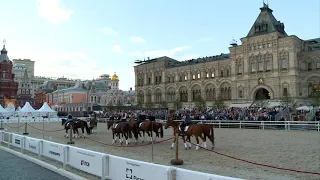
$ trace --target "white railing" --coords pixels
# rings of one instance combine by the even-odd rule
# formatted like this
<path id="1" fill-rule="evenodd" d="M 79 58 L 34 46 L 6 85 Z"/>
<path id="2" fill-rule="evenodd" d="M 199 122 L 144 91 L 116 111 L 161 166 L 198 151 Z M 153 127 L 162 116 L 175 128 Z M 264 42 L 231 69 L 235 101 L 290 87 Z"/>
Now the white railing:
<path id="1" fill-rule="evenodd" d="M 320 121 L 246 121 L 226 120 L 192 120 L 192 122 L 203 123 L 208 124 L 212 124 L 217 128 L 231 128 L 250 129 L 254 129 L 252 128 L 259 129 L 274 129 L 295 130 L 315 130 L 320 132 Z M 165 124 L 167 120 L 156 120 L 161 123 Z M 181 122 L 181 120 L 180 120 L 176 120 L 174 121 Z"/>
<path id="2" fill-rule="evenodd" d="M 20 149 L 21 153 L 27 151 L 38 155 L 38 157 L 46 157 L 62 163 L 65 170 L 67 165 L 90 174 L 100 177 L 103 179 L 137 179 L 170 180 L 187 180 L 204 179 L 217 180 L 215 179 L 224 180 L 237 180 L 234 178 L 199 172 L 169 166 L 161 165 L 134 160 L 97 152 L 76 147 L 52 142 L 40 139 L 33 138 L 4 131 L 0 131 L 0 144 L 6 144 L 9 148 L 12 146 Z"/>

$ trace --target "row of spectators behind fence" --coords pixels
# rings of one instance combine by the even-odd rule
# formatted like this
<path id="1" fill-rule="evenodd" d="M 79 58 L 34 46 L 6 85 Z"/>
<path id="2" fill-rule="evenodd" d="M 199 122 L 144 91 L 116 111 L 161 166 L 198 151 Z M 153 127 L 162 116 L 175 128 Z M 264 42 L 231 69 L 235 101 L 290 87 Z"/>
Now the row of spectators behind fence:
<path id="1" fill-rule="evenodd" d="M 185 111 L 188 110 L 191 112 L 191 116 L 193 120 L 236 120 L 259 121 L 270 121 L 275 120 L 275 116 L 279 111 L 283 109 L 283 107 L 266 108 L 260 107 L 255 107 L 253 108 L 229 108 L 217 109 L 213 108 L 199 109 L 196 108 L 192 109 L 180 109 L 175 111 L 174 118 L 179 120 L 182 119 Z M 106 111 L 101 114 L 100 117 L 110 118 L 111 117 L 114 119 L 120 119 L 126 116 L 132 118 L 136 118 L 142 113 L 147 115 L 151 115 L 156 117 L 156 119 L 167 119 L 169 114 L 168 110 L 161 109 L 163 110 L 116 110 Z"/>

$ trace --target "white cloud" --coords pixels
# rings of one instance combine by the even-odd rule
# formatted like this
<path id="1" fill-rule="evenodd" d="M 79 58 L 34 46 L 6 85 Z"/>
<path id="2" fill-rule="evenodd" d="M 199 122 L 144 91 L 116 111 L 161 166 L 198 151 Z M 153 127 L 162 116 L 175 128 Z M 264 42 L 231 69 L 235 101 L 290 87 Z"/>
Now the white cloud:
<path id="1" fill-rule="evenodd" d="M 136 36 L 132 36 L 129 38 L 129 42 L 130 41 L 134 43 L 143 43 L 146 41 L 141 37 Z"/>
<path id="2" fill-rule="evenodd" d="M 113 29 L 108 27 L 105 27 L 101 29 L 104 34 L 111 36 L 117 36 L 118 34 L 118 32 L 117 31 Z"/>
<path id="3" fill-rule="evenodd" d="M 122 50 L 120 45 L 114 45 L 112 48 L 112 52 L 114 52 L 118 54 L 122 54 L 123 52 L 123 50 Z"/>
<path id="4" fill-rule="evenodd" d="M 181 46 L 183 47 L 179 47 L 168 50 L 157 50 L 142 52 L 132 52 L 131 55 L 137 58 L 144 58 L 146 57 L 155 58 L 163 56 L 167 56 L 173 58 L 180 59 L 179 57 L 179 53 L 181 53 L 185 51 L 191 47 L 187 46 Z"/>
<path id="5" fill-rule="evenodd" d="M 65 21 L 68 21 L 70 17 L 73 12 L 71 9 L 63 7 L 59 0 L 37 0 L 38 15 L 43 18 L 47 20 L 51 23 L 56 24 L 60 24 Z"/>

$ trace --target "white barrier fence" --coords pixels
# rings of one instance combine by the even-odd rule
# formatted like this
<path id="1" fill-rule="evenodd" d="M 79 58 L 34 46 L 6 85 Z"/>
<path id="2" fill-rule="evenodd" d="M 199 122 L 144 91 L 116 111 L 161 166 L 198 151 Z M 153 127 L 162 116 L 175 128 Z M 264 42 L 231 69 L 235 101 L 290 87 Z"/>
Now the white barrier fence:
<path id="1" fill-rule="evenodd" d="M 168 166 L 161 165 L 134 160 L 97 152 L 76 147 L 52 142 L 40 139 L 33 138 L 3 131 L 0 131 L 0 143 L 6 144 L 8 147 L 13 146 L 20 149 L 22 153 L 26 151 L 36 154 L 40 157 L 43 156 L 57 161 L 63 163 L 63 168 L 65 169 L 67 165 L 96 176 L 101 177 L 101 179 L 107 179 L 116 180 L 121 179 L 144 180 L 193 180 L 197 179 L 202 180 L 235 180 L 238 178 L 234 178 L 199 172 Z"/>
<path id="2" fill-rule="evenodd" d="M 273 129 L 275 128 L 287 130 L 294 130 L 298 129 L 313 130 L 320 131 L 320 121 L 244 121 L 224 120 L 192 120 L 192 122 L 202 123 L 211 124 L 215 125 L 215 127 L 220 128 L 233 128 L 248 129 L 252 128 L 269 129 Z M 156 120 L 161 123 L 165 124 L 167 120 Z M 182 120 L 176 120 L 175 121 L 179 122 Z"/>
<path id="3" fill-rule="evenodd" d="M 15 118 L 5 119 L 0 119 L 0 122 L 7 123 L 17 123 L 34 122 L 59 122 L 64 118 L 54 117 L 49 118 L 35 117 L 36 118 L 28 117 L 19 117 L 21 118 L 13 117 Z M 87 119 L 87 117 L 76 117 L 79 119 L 83 120 Z"/>

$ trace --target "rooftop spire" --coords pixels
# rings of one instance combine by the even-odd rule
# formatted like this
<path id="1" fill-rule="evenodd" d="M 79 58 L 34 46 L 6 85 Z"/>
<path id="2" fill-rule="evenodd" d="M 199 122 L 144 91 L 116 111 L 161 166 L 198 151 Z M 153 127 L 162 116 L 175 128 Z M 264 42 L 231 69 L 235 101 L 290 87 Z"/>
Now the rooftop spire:
<path id="1" fill-rule="evenodd" d="M 3 49 L 1 50 L 1 54 L 7 54 L 7 50 L 5 48 L 6 40 L 4 38 L 3 43 Z"/>

